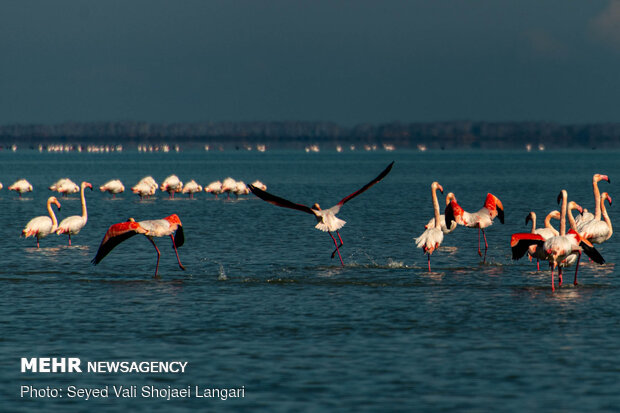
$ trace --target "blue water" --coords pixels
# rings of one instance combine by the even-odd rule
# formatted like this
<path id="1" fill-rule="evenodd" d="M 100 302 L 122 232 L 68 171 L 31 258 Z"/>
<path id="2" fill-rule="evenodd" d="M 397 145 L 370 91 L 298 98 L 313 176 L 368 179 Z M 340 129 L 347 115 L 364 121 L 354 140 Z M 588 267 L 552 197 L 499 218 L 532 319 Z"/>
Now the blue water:
<path id="1" fill-rule="evenodd" d="M 607 261 L 602 267 L 583 260 L 578 287 L 572 286 L 572 269 L 568 269 L 564 286 L 551 293 L 549 271 L 536 272 L 535 262 L 511 260 L 510 233 L 530 231 L 523 221 L 531 209 L 541 217 L 558 206 L 555 199 L 563 187 L 583 208 L 594 209 L 591 182 L 594 172 L 609 174 L 612 183 L 600 182 L 600 188 L 615 197 L 620 171 L 619 152 L 379 152 L 327 153 L 277 152 L 54 154 L 24 151 L 0 154 L 0 177 L 5 187 L 0 193 L 0 248 L 3 264 L 0 269 L 0 410 L 5 411 L 224 411 L 564 411 L 573 412 L 615 410 L 620 403 L 617 384 L 620 373 L 620 283 L 615 265 L 620 259 L 617 234 L 598 248 Z M 95 188 L 110 179 L 120 178 L 128 188 L 148 174 L 159 182 L 174 172 L 184 181 L 194 179 L 203 184 L 230 176 L 248 183 L 260 178 L 272 193 L 300 203 L 330 206 L 374 177 L 392 160 L 397 161 L 391 173 L 381 182 L 344 206 L 338 216 L 348 222 L 342 230 L 344 269 L 330 256 L 334 245 L 328 235 L 314 229 L 315 218 L 300 212 L 276 207 L 252 196 L 226 201 L 201 193 L 193 201 L 179 196 L 172 201 L 159 191 L 155 199 L 142 201 L 128 191 L 115 200 Z M 461 227 L 448 236 L 432 257 L 433 272 L 427 272 L 426 258 L 412 243 L 432 214 L 430 183 L 437 179 L 467 211 L 479 210 L 488 191 L 501 198 L 505 209 L 505 225 L 496 222 L 487 232 L 489 247 L 486 263 L 477 254 L 477 231 Z M 48 236 L 37 251 L 34 240 L 18 237 L 27 220 L 44 214 L 49 185 L 64 176 L 93 183 L 95 191 L 87 193 L 89 222 L 68 248 L 66 237 Z M 138 397 L 80 400 L 73 398 L 19 398 L 21 385 L 67 389 L 71 385 L 86 388 L 125 385 L 166 387 L 245 388 L 244 398 L 164 400 Z M 156 256 L 152 245 L 140 235 L 122 243 L 96 267 L 90 263 L 108 226 L 132 217 L 137 220 L 162 218 L 174 212 L 180 216 L 187 241 L 178 251 L 186 272 L 179 270 L 169 239 L 155 239 L 162 253 L 159 279 L 152 279 Z M 84 365 L 87 361 L 188 361 L 184 374 L 37 374 L 20 372 L 20 357 L 79 357 Z M 21 200 L 5 188 L 24 176 L 36 189 Z M 81 213 L 78 196 L 61 200 L 60 218 Z M 614 222 L 616 206 L 607 208 Z"/>

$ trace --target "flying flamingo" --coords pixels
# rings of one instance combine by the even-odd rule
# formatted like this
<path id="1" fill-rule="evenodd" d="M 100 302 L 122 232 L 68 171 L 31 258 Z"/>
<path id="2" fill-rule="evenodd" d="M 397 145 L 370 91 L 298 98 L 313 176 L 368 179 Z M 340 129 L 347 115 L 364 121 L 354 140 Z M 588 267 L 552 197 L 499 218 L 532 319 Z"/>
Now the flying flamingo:
<path id="1" fill-rule="evenodd" d="M 567 191 L 563 189 L 558 198 L 558 202 L 562 201 L 559 235 L 551 237 L 546 240 L 539 234 L 523 233 L 517 233 L 512 235 L 511 240 L 513 259 L 518 259 L 522 257 L 528 249 L 530 245 L 535 244 L 545 252 L 545 259 L 549 261 L 551 269 L 551 277 L 552 291 L 555 291 L 554 280 L 554 270 L 557 266 L 560 284 L 562 284 L 562 268 L 570 265 L 576 261 L 576 265 L 574 285 L 577 285 L 577 277 L 580 259 L 582 251 L 586 253 L 593 261 L 602 264 L 605 262 L 603 258 L 590 242 L 584 239 L 572 228 L 566 233 L 567 199 Z"/>
<path id="2" fill-rule="evenodd" d="M 462 209 L 455 199 L 451 200 L 450 204 L 445 208 L 445 217 L 446 223 L 452 226 L 452 221 L 456 221 L 457 224 L 472 228 L 478 228 L 478 254 L 482 257 L 480 245 L 480 230 L 484 238 L 485 249 L 483 261 L 485 260 L 488 246 L 484 229 L 492 225 L 495 217 L 498 217 L 500 223 L 504 224 L 504 213 L 503 206 L 500 200 L 492 194 L 488 193 L 483 208 L 474 213 L 467 212 Z"/>
<path id="3" fill-rule="evenodd" d="M 183 182 L 175 175 L 169 175 L 164 181 L 161 185 L 160 188 L 161 191 L 165 191 L 169 193 L 169 199 L 174 198 L 174 193 L 182 191 L 183 187 Z"/>
<path id="4" fill-rule="evenodd" d="M 454 221 L 452 221 L 450 228 L 447 228 L 444 214 L 440 214 L 439 218 L 443 234 L 447 234 L 453 231 L 457 227 L 457 223 Z M 449 205 L 452 200 L 456 200 L 454 193 L 451 192 L 446 195 L 446 206 Z M 435 219 L 436 218 L 432 217 L 425 226 L 426 229 L 435 227 Z"/>
<path id="5" fill-rule="evenodd" d="M 113 195 L 113 199 L 115 198 L 117 193 L 118 194 L 124 192 L 125 188 L 121 181 L 117 179 L 118 180 L 111 180 L 107 182 L 103 185 L 99 187 L 100 191 L 103 192 L 107 192 Z"/>
<path id="6" fill-rule="evenodd" d="M 81 191 L 80 195 L 81 197 L 82 215 L 69 216 L 61 221 L 56 231 L 56 234 L 68 234 L 69 242 L 69 246 L 71 246 L 71 235 L 75 235 L 79 233 L 84 226 L 86 225 L 87 221 L 87 209 L 84 191 L 86 187 L 93 189 L 91 184 L 85 181 L 81 183 Z"/>
<path id="7" fill-rule="evenodd" d="M 594 218 L 594 219 L 585 223 L 580 227 L 578 227 L 578 231 L 581 235 L 583 237 L 594 244 L 601 244 L 610 238 L 613 233 L 613 227 L 605 206 L 605 199 L 612 205 L 612 200 L 610 196 L 606 191 L 601 195 L 600 204 L 600 209 L 603 220 Z"/>
<path id="8" fill-rule="evenodd" d="M 394 163 L 392 162 L 374 179 L 355 192 L 352 193 L 341 200 L 335 205 L 328 209 L 321 209 L 317 202 L 311 207 L 301 204 L 297 204 L 266 192 L 251 185 L 248 187 L 256 196 L 274 205 L 293 209 L 314 215 L 318 223 L 315 228 L 328 233 L 337 247 L 331 255 L 332 259 L 337 252 L 342 266 L 344 266 L 339 249 L 344 244 L 338 230 L 344 226 L 346 222 L 336 217 L 336 215 L 344 204 L 356 196 L 362 193 L 385 177 L 390 171 Z M 340 242 L 339 246 L 331 232 L 335 231 L 338 236 Z"/>
<path id="9" fill-rule="evenodd" d="M 95 265 L 102 261 L 105 256 L 120 243 L 137 234 L 143 234 L 152 244 L 157 252 L 157 260 L 154 278 L 158 277 L 158 268 L 160 257 L 160 252 L 153 240 L 154 237 L 159 237 L 170 236 L 179 266 L 183 271 L 185 268 L 180 261 L 177 248 L 182 246 L 184 242 L 184 237 L 182 224 L 176 213 L 162 219 L 154 220 L 149 220 L 137 222 L 131 217 L 128 221 L 111 225 L 107 231 L 92 262 Z"/>
<path id="10" fill-rule="evenodd" d="M 28 222 L 22 231 L 22 235 L 26 238 L 33 236 L 37 238 L 37 248 L 39 248 L 39 240 L 45 237 L 57 229 L 58 223 L 51 206 L 53 202 L 56 205 L 59 211 L 61 206 L 56 197 L 53 196 L 48 198 L 47 203 L 47 208 L 49 216 L 39 216 L 34 218 Z"/>
<path id="11" fill-rule="evenodd" d="M 436 192 L 438 189 L 443 194 L 443 187 L 437 182 L 433 182 L 431 186 L 433 209 L 434 207 L 434 226 L 426 229 L 419 237 L 415 239 L 417 248 L 422 248 L 424 253 L 426 253 L 428 258 L 428 269 L 431 273 L 431 254 L 439 247 L 443 240 L 444 234 L 442 229 L 439 208 L 439 204 Z"/>
<path id="12" fill-rule="evenodd" d="M 19 195 L 20 199 L 24 192 L 30 192 L 33 190 L 33 186 L 25 179 L 20 179 L 7 188 L 11 191 L 16 191 Z"/>
<path id="13" fill-rule="evenodd" d="M 606 175 L 598 174 L 594 174 L 592 180 L 593 190 L 595 205 L 595 213 L 593 214 L 586 209 L 583 209 L 581 216 L 577 217 L 576 222 L 578 228 L 580 228 L 587 222 L 594 220 L 600 221 L 601 217 L 600 198 L 600 191 L 598 187 L 598 183 L 602 180 L 606 181 L 610 184 L 610 178 Z"/>

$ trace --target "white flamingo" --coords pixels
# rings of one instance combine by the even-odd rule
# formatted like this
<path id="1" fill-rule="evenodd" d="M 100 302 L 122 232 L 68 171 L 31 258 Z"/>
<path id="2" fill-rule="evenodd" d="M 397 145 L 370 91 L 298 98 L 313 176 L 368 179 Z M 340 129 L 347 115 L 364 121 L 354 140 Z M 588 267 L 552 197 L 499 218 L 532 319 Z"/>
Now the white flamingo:
<path id="1" fill-rule="evenodd" d="M 231 198 L 230 197 L 230 193 L 235 191 L 236 189 L 236 181 L 229 177 L 225 179 L 224 179 L 222 183 L 221 192 L 227 194 L 227 199 Z"/>
<path id="2" fill-rule="evenodd" d="M 267 186 L 259 180 L 255 180 L 251 185 L 264 191 L 268 190 L 267 189 Z"/>
<path id="3" fill-rule="evenodd" d="M 60 178 L 56 183 L 52 184 L 49 188 L 50 190 L 55 191 L 61 194 L 65 197 L 71 194 L 76 193 L 80 191 L 80 187 L 76 184 L 69 178 Z"/>
<path id="4" fill-rule="evenodd" d="M 31 236 L 36 237 L 37 243 L 37 248 L 39 248 L 39 240 L 54 232 L 57 228 L 58 224 L 57 220 L 51 205 L 55 204 L 59 211 L 61 206 L 56 197 L 53 196 L 48 198 L 47 203 L 47 209 L 49 216 L 39 216 L 34 218 L 28 222 L 22 231 L 22 235 L 26 238 Z"/>
<path id="5" fill-rule="evenodd" d="M 71 235 L 77 235 L 86 224 L 88 219 L 87 208 L 85 197 L 85 189 L 86 187 L 93 189 L 91 184 L 85 181 L 81 183 L 81 190 L 80 195 L 81 199 L 82 215 L 80 216 L 78 215 L 70 216 L 62 220 L 58 226 L 58 227 L 55 233 L 59 235 L 64 234 L 68 234 L 68 241 L 70 247 L 71 245 Z"/>
<path id="6" fill-rule="evenodd" d="M 613 233 L 613 227 L 605 206 L 605 201 L 607 200 L 611 206 L 612 200 L 610 196 L 606 191 L 601 195 L 600 204 L 600 209 L 603 220 L 594 218 L 594 219 L 585 223 L 580 227 L 578 227 L 578 231 L 582 237 L 594 244 L 601 244 L 610 238 Z"/>
<path id="7" fill-rule="evenodd" d="M 532 222 L 532 227 L 530 233 L 542 236 L 544 240 L 560 234 L 551 224 L 550 220 L 555 218 L 559 220 L 561 216 L 559 211 L 555 210 L 547 215 L 544 221 L 544 227 L 540 228 L 536 228 L 536 215 L 534 211 L 531 212 L 526 216 L 525 223 Z M 529 258 L 536 258 L 537 262 L 537 270 L 540 270 L 539 260 L 546 260 L 546 254 L 542 248 L 540 248 L 536 245 L 530 245 L 528 252 Z"/>
<path id="8" fill-rule="evenodd" d="M 480 231 L 484 237 L 485 251 L 483 261 L 486 259 L 486 254 L 488 249 L 488 245 L 484 229 L 492 225 L 496 216 L 503 225 L 504 221 L 504 215 L 503 206 L 499 198 L 488 192 L 483 208 L 476 212 L 470 213 L 462 209 L 455 199 L 451 200 L 450 204 L 445 208 L 445 216 L 446 224 L 452 225 L 452 221 L 456 221 L 457 224 L 472 228 L 478 228 L 478 254 L 482 257 L 480 245 Z"/>
<path id="9" fill-rule="evenodd" d="M 20 198 L 24 192 L 32 192 L 33 190 L 33 186 L 25 179 L 20 179 L 7 188 L 11 191 L 16 191 L 19 195 Z"/>
<path id="10" fill-rule="evenodd" d="M 192 179 L 183 186 L 182 194 L 189 194 L 190 199 L 194 197 L 194 193 L 201 192 L 202 192 L 203 188 L 202 186 L 198 184 L 195 180 Z"/>
<path id="11" fill-rule="evenodd" d="M 444 237 L 444 233 L 441 226 L 439 207 L 436 191 L 438 190 L 443 194 L 443 187 L 437 182 L 433 182 L 431 186 L 432 198 L 432 202 L 434 210 L 434 226 L 428 228 L 418 237 L 415 240 L 417 248 L 422 248 L 424 253 L 426 253 L 428 258 L 428 269 L 431 273 L 431 255 L 436 249 L 440 247 Z"/>
<path id="12" fill-rule="evenodd" d="M 246 184 L 242 181 L 236 181 L 235 189 L 233 191 L 237 197 L 241 195 L 246 195 L 250 193 L 250 191 Z"/>
<path id="13" fill-rule="evenodd" d="M 183 182 L 175 175 L 169 175 L 163 182 L 160 187 L 160 191 L 164 191 L 169 193 L 169 197 L 170 199 L 174 198 L 174 194 L 182 191 L 183 187 Z"/>
<path id="14" fill-rule="evenodd" d="M 151 196 L 155 194 L 158 187 L 157 183 L 150 175 L 141 179 L 135 186 L 131 188 L 133 193 L 138 194 L 141 199 Z"/>
<path id="15" fill-rule="evenodd" d="M 443 234 L 447 234 L 451 232 L 456 229 L 457 225 L 456 221 L 452 221 L 450 228 L 446 227 L 445 214 L 439 214 L 441 227 Z M 446 195 L 446 206 L 448 206 L 452 200 L 456 200 L 454 193 L 451 192 Z M 425 226 L 426 229 L 430 228 L 435 227 L 435 219 L 433 216 L 428 222 Z"/>
<path id="16" fill-rule="evenodd" d="M 599 174 L 594 174 L 592 180 L 593 191 L 595 206 L 595 210 L 594 215 L 586 209 L 583 209 L 581 215 L 576 218 L 576 222 L 579 233 L 582 226 L 586 223 L 593 220 L 600 220 L 601 216 L 600 199 L 601 199 L 600 192 L 598 187 L 598 183 L 602 180 L 606 181 L 610 184 L 610 180 L 607 175 Z"/>
<path id="17" fill-rule="evenodd" d="M 214 194 L 216 199 L 217 199 L 218 195 L 222 193 L 222 183 L 220 180 L 209 183 L 205 189 L 205 193 L 206 192 Z"/>
<path id="18" fill-rule="evenodd" d="M 113 198 L 115 198 L 117 193 L 118 194 L 124 192 L 125 188 L 121 181 L 117 179 L 115 180 L 111 180 L 107 182 L 103 185 L 99 187 L 100 191 L 103 192 L 107 192 L 113 195 Z"/>
<path id="19" fill-rule="evenodd" d="M 298 210 L 315 216 L 318 223 L 315 228 L 328 233 L 337 247 L 331 255 L 332 259 L 337 252 L 341 263 L 344 266 L 339 249 L 344 244 L 338 230 L 343 227 L 346 222 L 336 217 L 336 215 L 344 204 L 356 196 L 362 193 L 385 177 L 390 171 L 394 163 L 392 162 L 374 179 L 355 192 L 342 199 L 335 205 L 328 209 L 321 209 L 317 202 L 311 207 L 301 204 L 297 204 L 269 193 L 261 190 L 250 185 L 249 188 L 254 194 L 265 201 L 277 206 Z M 339 246 L 331 232 L 335 231 L 338 236 L 340 242 Z"/>

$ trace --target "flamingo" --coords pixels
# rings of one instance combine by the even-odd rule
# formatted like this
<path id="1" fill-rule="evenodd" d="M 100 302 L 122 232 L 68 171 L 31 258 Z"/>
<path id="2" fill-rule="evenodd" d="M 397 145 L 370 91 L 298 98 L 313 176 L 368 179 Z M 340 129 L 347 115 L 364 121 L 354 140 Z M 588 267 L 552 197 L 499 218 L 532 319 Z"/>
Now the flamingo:
<path id="1" fill-rule="evenodd" d="M 274 205 L 293 209 L 314 215 L 318 223 L 315 228 L 328 233 L 332 239 L 336 247 L 335 251 L 331 253 L 332 260 L 337 252 L 342 266 L 344 265 L 339 249 L 344 244 L 338 230 L 344 226 L 346 222 L 336 217 L 336 215 L 344 204 L 353 198 L 359 195 L 384 178 L 391 171 L 394 162 L 392 162 L 374 179 L 358 190 L 343 198 L 335 205 L 328 209 L 321 209 L 317 202 L 311 207 L 301 204 L 297 204 L 266 192 L 251 185 L 249 187 L 250 191 L 260 198 Z M 332 234 L 335 230 L 340 242 L 340 246 Z"/>
<path id="2" fill-rule="evenodd" d="M 262 190 L 265 191 L 267 190 L 267 186 L 259 180 L 255 180 L 252 184 L 253 186 Z"/>
<path id="3" fill-rule="evenodd" d="M 70 194 L 76 193 L 80 191 L 80 187 L 76 184 L 69 178 L 60 178 L 56 183 L 52 184 L 49 188 L 50 190 L 55 191 L 59 193 L 64 197 L 66 197 Z"/>
<path id="4" fill-rule="evenodd" d="M 87 221 L 87 209 L 84 191 L 86 187 L 93 189 L 92 184 L 85 181 L 81 183 L 81 192 L 80 192 L 82 211 L 82 215 L 69 216 L 61 221 L 56 231 L 56 235 L 64 234 L 68 234 L 69 242 L 69 246 L 71 246 L 71 235 L 75 235 L 79 233 L 84 226 L 86 225 Z"/>
<path id="5" fill-rule="evenodd" d="M 455 199 L 451 200 L 450 204 L 445 208 L 445 217 L 446 223 L 452 226 L 452 221 L 456 221 L 457 224 L 466 226 L 470 228 L 478 228 L 478 255 L 482 256 L 480 245 L 480 230 L 484 238 L 485 250 L 483 261 L 485 262 L 488 245 L 484 229 L 492 225 L 495 217 L 498 217 L 500 223 L 504 224 L 504 212 L 502 203 L 497 197 L 488 192 L 483 208 L 474 213 L 467 212 L 462 209 Z"/>
<path id="6" fill-rule="evenodd" d="M 169 175 L 164 181 L 161 185 L 160 188 L 161 191 L 169 192 L 169 199 L 174 198 L 174 193 L 182 191 L 183 187 L 183 182 L 175 175 Z"/>
<path id="7" fill-rule="evenodd" d="M 45 237 L 56 230 L 58 226 L 58 223 L 54 212 L 51 207 L 52 203 L 56 205 L 59 211 L 61 206 L 56 197 L 53 196 L 48 198 L 47 203 L 47 208 L 49 216 L 39 216 L 34 218 L 28 222 L 22 231 L 22 235 L 26 238 L 32 236 L 36 237 L 37 243 L 37 248 L 39 248 L 39 240 Z"/>
<path id="8" fill-rule="evenodd" d="M 580 228 L 587 222 L 594 220 L 600 220 L 601 216 L 600 199 L 600 191 L 598 187 L 598 183 L 602 180 L 606 181 L 610 184 L 610 178 L 606 175 L 598 174 L 594 174 L 592 180 L 593 190 L 595 205 L 595 213 L 593 214 L 584 208 L 581 214 L 576 220 L 577 227 Z"/>
<path id="9" fill-rule="evenodd" d="M 574 285 L 578 285 L 577 278 L 580 258 L 583 250 L 594 262 L 601 264 L 605 262 L 603 258 L 590 242 L 583 238 L 572 228 L 566 233 L 566 219 L 568 206 L 567 199 L 567 190 L 562 190 L 558 197 L 558 202 L 562 201 L 559 235 L 549 238 L 545 240 L 540 234 L 522 233 L 513 234 L 511 238 L 511 243 L 513 259 L 518 259 L 523 256 L 528 249 L 530 245 L 535 244 L 545 252 L 545 260 L 548 260 L 551 268 L 551 281 L 552 291 L 555 291 L 554 280 L 554 270 L 557 266 L 560 283 L 562 285 L 562 268 L 571 265 L 576 261 L 576 265 Z"/>
<path id="10" fill-rule="evenodd" d="M 600 209 L 603 220 L 594 218 L 594 219 L 584 223 L 578 228 L 578 232 L 587 240 L 594 244 L 601 244 L 610 238 L 613 233 L 613 227 L 605 206 L 605 199 L 612 205 L 612 200 L 610 196 L 606 191 L 601 195 L 600 204 Z"/>
<path id="11" fill-rule="evenodd" d="M 230 197 L 230 193 L 235 191 L 236 189 L 236 181 L 229 177 L 222 182 L 221 191 L 222 193 L 226 193 L 227 195 L 227 199 L 231 198 Z"/>
<path id="12" fill-rule="evenodd" d="M 184 242 L 184 237 L 182 225 L 180 219 L 175 213 L 162 219 L 154 220 L 148 220 L 137 222 L 131 217 L 128 221 L 111 225 L 107 231 L 103 239 L 95 256 L 91 262 L 96 265 L 102 261 L 105 256 L 120 243 L 137 234 L 142 234 L 151 242 L 157 252 L 157 260 L 154 278 L 158 278 L 158 268 L 160 257 L 160 252 L 152 238 L 159 237 L 170 236 L 179 266 L 183 271 L 186 268 L 181 264 L 178 253 L 177 248 L 182 246 Z"/>
<path id="13" fill-rule="evenodd" d="M 33 186 L 25 179 L 20 179 L 7 188 L 11 191 L 16 191 L 19 195 L 20 199 L 24 192 L 32 192 L 33 190 Z"/>
<path id="14" fill-rule="evenodd" d="M 555 219 L 559 220 L 561 216 L 559 211 L 555 210 L 547 215 L 544 222 L 545 226 L 542 228 L 536 228 L 536 215 L 534 211 L 531 212 L 526 216 L 525 223 L 532 222 L 531 234 L 536 234 L 541 235 L 544 240 L 545 240 L 553 236 L 559 235 L 559 232 L 551 225 L 550 220 Z M 528 252 L 530 258 L 536 258 L 537 262 L 537 270 L 540 271 L 539 259 L 546 259 L 546 255 L 542 249 L 537 247 L 537 245 L 530 245 Z"/>
<path id="15" fill-rule="evenodd" d="M 249 194 L 250 191 L 246 184 L 242 181 L 236 181 L 235 189 L 233 191 L 237 197 L 241 195 L 245 195 Z"/>
<path id="16" fill-rule="evenodd" d="M 115 198 L 117 193 L 118 194 L 124 192 L 125 188 L 121 181 L 117 179 L 118 180 L 111 180 L 107 182 L 103 185 L 99 187 L 100 191 L 103 192 L 107 192 L 113 195 L 113 198 Z"/>
<path id="17" fill-rule="evenodd" d="M 189 198 L 193 198 L 195 192 L 202 192 L 203 188 L 202 186 L 197 183 L 196 182 L 196 181 L 192 179 L 192 180 L 186 183 L 183 188 L 182 193 L 186 194 L 189 193 Z"/>
<path id="18" fill-rule="evenodd" d="M 451 232 L 456 229 L 457 225 L 456 221 L 452 221 L 450 228 L 447 228 L 444 214 L 440 214 L 439 218 L 443 234 L 447 234 Z M 454 193 L 451 192 L 446 195 L 446 206 L 449 205 L 452 200 L 456 200 Z M 433 216 L 428 222 L 425 226 L 426 229 L 435 227 L 435 219 Z"/>
<path id="19" fill-rule="evenodd" d="M 205 192 L 212 193 L 214 194 L 216 199 L 217 199 L 218 195 L 222 193 L 222 182 L 218 180 L 218 181 L 211 182 L 205 189 Z"/>
<path id="20" fill-rule="evenodd" d="M 140 199 L 154 195 L 158 187 L 157 183 L 150 175 L 141 179 L 135 186 L 131 188 L 133 193 L 140 195 Z"/>
<path id="21" fill-rule="evenodd" d="M 428 258 L 428 269 L 431 273 L 431 264 L 430 262 L 432 253 L 439 247 L 443 240 L 444 234 L 441 224 L 439 209 L 439 204 L 436 192 L 438 189 L 443 194 L 443 187 L 437 182 L 433 182 L 431 186 L 433 209 L 434 207 L 434 226 L 428 228 L 418 237 L 415 240 L 417 248 L 422 248 L 424 253 L 426 253 Z"/>

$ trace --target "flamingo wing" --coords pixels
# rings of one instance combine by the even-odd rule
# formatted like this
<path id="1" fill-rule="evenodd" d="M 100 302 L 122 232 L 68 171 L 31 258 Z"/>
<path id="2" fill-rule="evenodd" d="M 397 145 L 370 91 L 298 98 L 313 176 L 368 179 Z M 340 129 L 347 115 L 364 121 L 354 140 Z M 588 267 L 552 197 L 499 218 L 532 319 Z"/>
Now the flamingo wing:
<path id="1" fill-rule="evenodd" d="M 174 237 L 174 244 L 177 248 L 182 246 L 184 243 L 184 236 L 183 227 L 180 225 L 178 225 Z"/>
<path id="2" fill-rule="evenodd" d="M 596 263 L 601 265 L 605 263 L 605 261 L 601 254 L 589 243 L 586 243 L 585 240 L 582 240 L 579 245 L 589 258 Z"/>
<path id="3" fill-rule="evenodd" d="M 337 205 L 341 206 L 348 201 L 358 195 L 362 193 L 383 179 L 391 170 L 393 166 L 394 160 L 374 179 L 365 185 L 363 187 L 340 200 Z"/>
<path id="4" fill-rule="evenodd" d="M 305 205 L 301 204 L 297 204 L 264 191 L 250 184 L 248 187 L 255 195 L 267 202 L 277 206 L 293 209 L 311 214 L 315 214 L 313 210 L 309 207 Z"/>
<path id="5" fill-rule="evenodd" d="M 122 242 L 139 233 L 143 233 L 145 232 L 137 222 L 130 221 L 126 222 L 118 223 L 109 227 L 109 228 L 105 235 L 95 256 L 91 262 L 95 265 L 102 261 L 105 256 L 118 245 Z"/>
<path id="6" fill-rule="evenodd" d="M 525 255 L 531 245 L 536 245 L 539 247 L 543 247 L 545 240 L 542 236 L 538 234 L 526 233 L 516 233 L 512 235 L 511 239 L 512 259 L 515 260 L 519 259 Z"/>

